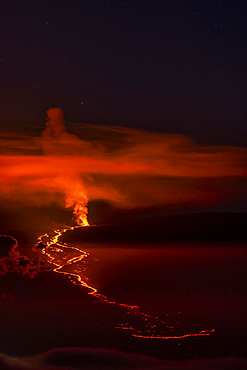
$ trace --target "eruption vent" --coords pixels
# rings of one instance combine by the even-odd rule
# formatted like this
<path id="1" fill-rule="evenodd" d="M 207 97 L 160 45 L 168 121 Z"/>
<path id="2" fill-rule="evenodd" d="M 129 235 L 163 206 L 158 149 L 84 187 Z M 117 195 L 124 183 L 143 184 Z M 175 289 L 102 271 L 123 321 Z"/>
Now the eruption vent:
<path id="1" fill-rule="evenodd" d="M 68 146 L 73 148 L 73 144 L 78 142 L 79 139 L 74 135 L 67 132 L 66 130 L 63 112 L 60 108 L 50 108 L 47 113 L 46 129 L 42 132 L 42 146 L 45 152 L 50 152 L 54 155 L 61 154 L 65 157 L 69 155 Z M 76 221 L 79 226 L 87 226 L 89 225 L 87 217 L 88 210 L 87 208 L 88 198 L 84 188 L 82 180 L 78 176 L 77 174 L 71 171 L 69 176 L 66 174 L 55 179 L 58 186 L 66 194 L 66 208 L 73 208 L 73 212 Z M 64 148 L 64 152 L 61 153 L 61 148 Z"/>
<path id="2" fill-rule="evenodd" d="M 76 183 L 72 184 L 71 184 L 70 188 L 66 193 L 66 208 L 73 208 L 73 213 L 75 217 L 76 221 L 79 226 L 89 226 L 89 221 L 88 223 L 87 216 L 88 210 L 86 204 L 87 206 L 88 199 L 84 189 L 80 182 L 79 178 Z"/>

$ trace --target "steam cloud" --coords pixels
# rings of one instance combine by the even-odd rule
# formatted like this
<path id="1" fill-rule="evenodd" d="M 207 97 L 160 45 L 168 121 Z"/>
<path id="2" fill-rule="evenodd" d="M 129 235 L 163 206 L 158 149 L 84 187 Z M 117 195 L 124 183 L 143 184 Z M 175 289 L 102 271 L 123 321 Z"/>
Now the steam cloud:
<path id="1" fill-rule="evenodd" d="M 196 206 L 227 203 L 236 201 L 240 203 L 244 199 L 247 171 L 246 164 L 247 150 L 243 148 L 220 146 L 200 146 L 185 136 L 160 133 L 152 133 L 133 129 L 90 125 L 80 125 L 78 135 L 84 135 L 84 139 L 74 134 L 69 133 L 66 129 L 62 110 L 58 107 L 47 110 L 47 120 L 45 129 L 38 138 L 24 136 L 23 143 L 18 135 L 18 140 L 14 140 L 13 134 L 9 136 L 9 145 L 11 149 L 11 155 L 5 139 L 5 150 L 0 157 L 0 168 L 1 172 L 0 187 L 0 196 L 11 199 L 25 199 L 25 203 L 48 204 L 53 201 L 74 209 L 74 214 L 79 224 L 86 224 L 87 209 L 86 207 L 88 200 L 103 200 L 115 206 L 123 208 L 133 208 L 137 207 L 189 205 Z"/>
<path id="2" fill-rule="evenodd" d="M 31 278 L 35 276 L 38 273 L 39 267 L 32 262 L 29 258 L 25 256 L 20 254 L 17 250 L 18 245 L 17 240 L 10 236 L 4 235 L 0 235 L 0 276 L 5 276 L 9 272 L 14 272 L 19 273 L 23 276 L 27 276 Z"/>

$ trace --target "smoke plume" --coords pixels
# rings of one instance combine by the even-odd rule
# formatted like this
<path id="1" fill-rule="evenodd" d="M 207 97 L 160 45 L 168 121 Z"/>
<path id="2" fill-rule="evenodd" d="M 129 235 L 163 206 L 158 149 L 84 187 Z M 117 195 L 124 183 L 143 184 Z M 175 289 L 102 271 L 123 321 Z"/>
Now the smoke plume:
<path id="1" fill-rule="evenodd" d="M 59 155 L 64 156 L 73 154 L 74 148 L 81 144 L 80 139 L 76 136 L 67 132 L 66 130 L 63 112 L 60 108 L 50 108 L 47 112 L 47 116 L 46 127 L 42 134 L 40 142 L 44 154 L 53 155 Z M 72 208 L 77 224 L 81 226 L 87 226 L 88 224 L 87 215 L 88 211 L 86 206 L 88 201 L 88 197 L 84 188 L 83 182 L 75 171 L 70 171 L 67 173 L 59 174 L 54 170 L 54 181 L 57 188 L 65 194 L 65 208 Z M 63 158 L 61 158 L 61 163 L 63 163 Z"/>
<path id="2" fill-rule="evenodd" d="M 247 152 L 246 148 L 219 146 L 203 146 L 182 135 L 149 132 L 120 127 L 113 127 L 79 124 L 70 125 L 70 134 L 66 128 L 62 110 L 58 107 L 47 110 L 46 126 L 39 137 L 24 135 L 23 143 L 20 134 L 15 135 L 19 140 L 14 140 L 14 134 L 9 135 L 9 139 L 5 139 L 5 150 L 0 156 L 0 196 L 6 199 L 23 201 L 27 204 L 48 205 L 54 202 L 73 210 L 78 225 L 87 225 L 87 200 L 102 200 L 116 207 L 123 208 L 131 208 L 159 206 L 168 207 L 197 207 L 230 204 L 246 207 L 247 203 L 245 192 L 247 171 L 246 164 Z"/>
<path id="3" fill-rule="evenodd" d="M 18 246 L 17 240 L 10 236 L 4 235 L 0 235 L 0 276 L 5 276 L 7 273 L 12 272 L 19 273 L 23 276 L 27 276 L 30 278 L 34 277 L 38 273 L 39 267 L 35 265 L 29 258 L 25 256 L 20 254 L 17 250 Z"/>

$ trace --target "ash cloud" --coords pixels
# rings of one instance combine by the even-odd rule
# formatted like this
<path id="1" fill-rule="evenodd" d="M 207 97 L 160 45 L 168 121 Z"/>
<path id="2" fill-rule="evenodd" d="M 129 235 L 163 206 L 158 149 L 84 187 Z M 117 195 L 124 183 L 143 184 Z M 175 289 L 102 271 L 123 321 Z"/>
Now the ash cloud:
<path id="1" fill-rule="evenodd" d="M 25 199 L 26 203 L 45 205 L 55 202 L 63 206 L 73 208 L 78 201 L 82 206 L 86 217 L 86 207 L 88 200 L 102 200 L 116 207 L 123 208 L 131 208 L 159 206 L 170 207 L 198 207 L 224 205 L 246 208 L 247 149 L 243 148 L 222 146 L 205 146 L 199 145 L 183 135 L 176 135 L 161 133 L 154 133 L 126 128 L 89 125 L 84 124 L 76 125 L 70 125 L 70 131 L 74 130 L 77 134 L 69 133 L 66 128 L 62 110 L 58 108 L 52 108 L 47 111 L 47 120 L 45 128 L 39 137 L 33 137 L 33 150 L 40 150 L 40 155 L 25 154 L 11 155 L 4 153 L 0 156 L 0 170 L 2 175 L 0 181 L 0 194 L 7 199 Z M 19 140 L 16 144 L 21 145 Z"/>
<path id="2" fill-rule="evenodd" d="M 25 276 L 32 278 L 38 273 L 39 269 L 28 257 L 23 255 L 17 251 L 18 245 L 17 240 L 10 236 L 4 235 L 0 235 L 0 276 L 4 277 L 7 273 L 12 272 L 20 274 L 24 277 Z"/>
<path id="3" fill-rule="evenodd" d="M 100 155 L 104 149 L 102 145 L 93 145 L 88 141 L 80 139 L 77 135 L 68 132 L 65 125 L 65 121 L 64 117 L 63 112 L 60 108 L 50 108 L 47 112 L 47 118 L 45 126 L 45 130 L 42 130 L 41 137 L 36 140 L 36 144 L 41 147 L 43 154 L 48 155 L 73 156 L 90 155 Z"/>

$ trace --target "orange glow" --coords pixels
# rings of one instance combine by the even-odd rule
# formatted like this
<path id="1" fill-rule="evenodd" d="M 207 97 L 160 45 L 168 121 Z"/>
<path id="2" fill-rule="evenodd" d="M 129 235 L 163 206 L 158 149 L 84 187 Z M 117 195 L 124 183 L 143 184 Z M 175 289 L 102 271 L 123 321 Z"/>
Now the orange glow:
<path id="1" fill-rule="evenodd" d="M 85 134 L 85 138 L 81 139 L 77 136 L 66 131 L 62 111 L 58 109 L 48 110 L 48 118 L 45 129 L 39 138 L 25 135 L 0 133 L 5 138 L 1 141 L 3 148 L 0 157 L 0 194 L 5 198 L 15 200 L 25 198 L 26 203 L 47 204 L 54 201 L 60 204 L 74 209 L 74 215 L 80 225 L 86 225 L 87 204 L 88 200 L 104 200 L 118 207 L 126 208 L 181 204 L 203 205 L 223 203 L 245 192 L 247 171 L 246 163 L 247 155 L 247 150 L 242 148 L 219 146 L 201 146 L 182 135 L 158 134 L 124 128 L 102 127 L 91 125 L 81 125 L 81 132 Z"/>
<path id="2" fill-rule="evenodd" d="M 83 188 L 79 180 L 78 182 L 71 183 L 70 186 L 66 192 L 66 208 L 73 208 L 73 213 L 75 217 L 76 221 L 79 226 L 89 226 L 89 224 L 87 218 L 88 209 L 86 207 L 88 200 L 86 193 Z M 69 183 L 67 182 L 66 186 Z"/>
<path id="3" fill-rule="evenodd" d="M 165 337 L 159 336 L 144 336 L 140 335 L 132 334 L 132 336 L 141 338 L 150 339 L 181 339 L 189 337 L 207 336 L 212 335 L 210 334 L 215 332 L 215 330 L 213 328 L 212 330 L 206 331 L 202 331 L 198 333 L 192 333 L 179 336 L 163 336 Z"/>
<path id="4" fill-rule="evenodd" d="M 72 210 L 77 226 L 55 230 L 52 235 L 46 234 L 40 236 L 35 248 L 40 254 L 40 264 L 50 266 L 54 272 L 66 275 L 72 283 L 87 289 L 90 294 L 100 301 L 123 308 L 130 315 L 131 323 L 115 325 L 117 329 L 130 330 L 132 336 L 143 338 L 156 339 L 184 338 L 190 336 L 210 335 L 213 331 L 203 331 L 194 334 L 172 335 L 174 328 L 156 316 L 141 311 L 139 306 L 111 301 L 88 284 L 88 279 L 85 274 L 89 254 L 81 249 L 60 242 L 59 237 L 68 230 L 72 230 L 76 227 L 89 226 L 87 205 L 89 200 L 101 199 L 122 208 L 143 207 L 180 203 L 203 204 L 218 202 L 222 196 L 222 188 L 217 187 L 218 182 L 227 178 L 232 178 L 238 182 L 246 177 L 246 149 L 222 147 L 200 147 L 187 138 L 180 135 L 155 134 L 131 129 L 92 126 L 96 132 L 86 140 L 67 132 L 61 108 L 48 109 L 46 127 L 39 138 L 30 137 L 16 141 L 14 135 L 9 135 L 0 159 L 0 196 L 12 201 L 21 200 L 26 206 L 30 203 L 40 205 L 55 202 Z M 224 197 L 230 196 L 226 187 Z M 85 124 L 82 128 L 89 129 Z"/>
<path id="5" fill-rule="evenodd" d="M 114 327 L 117 329 L 130 331 L 132 336 L 135 337 L 149 339 L 181 339 L 189 337 L 202 336 L 208 336 L 214 333 L 214 329 L 201 331 L 197 333 L 191 333 L 178 336 L 172 334 L 174 327 L 169 325 L 158 317 L 147 313 L 140 310 L 139 306 L 135 305 L 130 305 L 109 300 L 107 297 L 99 293 L 96 288 L 88 284 L 88 279 L 85 274 L 86 270 L 85 265 L 90 254 L 78 248 L 73 247 L 59 241 L 60 236 L 68 230 L 72 230 L 76 227 L 71 227 L 60 230 L 54 230 L 54 234 L 50 236 L 47 234 L 41 235 L 38 239 L 37 247 L 41 241 L 46 247 L 41 250 L 47 264 L 51 265 L 54 272 L 63 274 L 67 276 L 73 284 L 78 285 L 84 288 L 88 289 L 88 294 L 92 295 L 101 302 L 122 307 L 130 316 L 131 323 L 119 324 Z M 83 263 L 84 269 L 80 268 Z M 76 253 L 76 256 L 71 256 Z"/>

